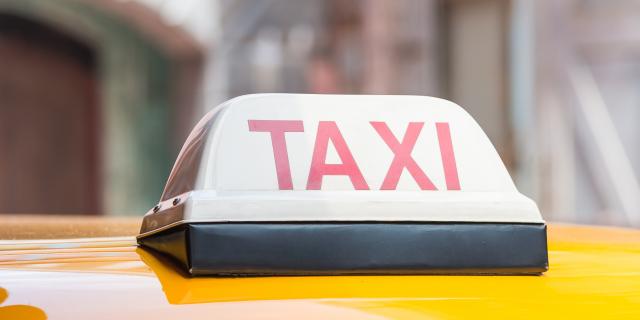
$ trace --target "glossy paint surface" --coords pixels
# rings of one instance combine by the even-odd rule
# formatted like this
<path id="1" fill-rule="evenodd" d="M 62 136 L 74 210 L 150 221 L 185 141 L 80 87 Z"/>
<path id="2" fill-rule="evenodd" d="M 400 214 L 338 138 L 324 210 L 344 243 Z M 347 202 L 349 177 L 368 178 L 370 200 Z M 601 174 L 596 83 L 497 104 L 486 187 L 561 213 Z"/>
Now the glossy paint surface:
<path id="1" fill-rule="evenodd" d="M 134 238 L 106 238 L 96 239 L 0 242 L 0 315 L 0 319 L 173 319 L 396 319 L 450 319 L 491 318 L 495 319 L 640 318 L 640 231 L 555 225 L 549 227 L 549 248 L 550 270 L 542 276 L 364 276 L 223 278 L 187 278 L 161 258 L 136 247 Z"/>

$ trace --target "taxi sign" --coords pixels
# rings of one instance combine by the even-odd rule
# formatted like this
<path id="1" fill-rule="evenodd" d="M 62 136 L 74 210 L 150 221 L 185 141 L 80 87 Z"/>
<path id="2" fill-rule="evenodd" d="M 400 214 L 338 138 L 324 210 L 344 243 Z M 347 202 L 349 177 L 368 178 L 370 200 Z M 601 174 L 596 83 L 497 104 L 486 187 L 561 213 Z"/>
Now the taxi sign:
<path id="1" fill-rule="evenodd" d="M 259 94 L 238 97 L 222 104 L 207 114 L 190 134 L 172 170 L 159 204 L 146 214 L 138 240 L 140 244 L 170 256 L 193 275 L 443 273 L 540 273 L 547 270 L 546 227 L 534 202 L 518 192 L 492 144 L 477 123 L 459 106 L 443 99 L 419 96 Z"/>

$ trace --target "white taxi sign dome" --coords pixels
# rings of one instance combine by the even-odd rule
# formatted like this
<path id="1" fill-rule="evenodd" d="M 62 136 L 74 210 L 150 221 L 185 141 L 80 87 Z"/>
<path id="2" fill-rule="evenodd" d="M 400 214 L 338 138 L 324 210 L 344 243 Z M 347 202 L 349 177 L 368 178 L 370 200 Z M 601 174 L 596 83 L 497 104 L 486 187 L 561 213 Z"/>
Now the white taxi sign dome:
<path id="1" fill-rule="evenodd" d="M 535 203 L 518 192 L 497 153 L 484 132 L 468 113 L 452 102 L 438 98 L 418 96 L 271 94 L 255 94 L 232 99 L 209 112 L 189 136 L 171 173 L 160 203 L 145 216 L 140 238 L 187 223 L 238 223 L 271 222 L 326 223 L 397 222 L 527 224 L 544 225 Z"/>

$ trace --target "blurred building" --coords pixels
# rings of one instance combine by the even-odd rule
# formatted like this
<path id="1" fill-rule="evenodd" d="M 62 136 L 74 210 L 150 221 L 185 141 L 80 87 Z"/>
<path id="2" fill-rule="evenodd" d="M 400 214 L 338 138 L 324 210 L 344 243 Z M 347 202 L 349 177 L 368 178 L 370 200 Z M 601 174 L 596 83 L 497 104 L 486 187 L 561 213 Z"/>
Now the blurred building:
<path id="1" fill-rule="evenodd" d="M 536 2 L 534 19 L 536 52 L 535 105 L 537 143 L 534 155 L 537 163 L 534 169 L 538 172 L 539 197 L 552 218 L 559 220 L 592 223 L 640 226 L 640 127 L 636 124 L 640 116 L 640 33 L 637 27 L 640 23 L 640 1 L 596 1 L 591 0 L 549 1 Z"/>
<path id="2" fill-rule="evenodd" d="M 545 216 L 552 220 L 625 225 L 640 224 L 640 191 L 638 184 L 640 149 L 636 121 L 640 115 L 637 71 L 640 34 L 634 27 L 640 12 L 640 2 L 633 1 L 469 0 L 89 0 L 0 0 L 0 145 L 9 155 L 0 157 L 0 211 L 141 214 L 156 202 L 168 171 L 189 129 L 205 111 L 232 96 L 260 92 L 365 93 L 432 95 L 447 98 L 464 106 L 484 127 L 523 192 L 537 200 Z"/>
<path id="3" fill-rule="evenodd" d="M 156 201 L 176 153 L 195 117 L 197 92 L 200 85 L 205 49 L 191 32 L 168 22 L 157 10 L 137 2 L 101 0 L 74 1 L 2 0 L 0 4 L 0 146 L 3 152 L 0 158 L 0 212 L 99 214 L 103 213 L 140 214 Z"/>

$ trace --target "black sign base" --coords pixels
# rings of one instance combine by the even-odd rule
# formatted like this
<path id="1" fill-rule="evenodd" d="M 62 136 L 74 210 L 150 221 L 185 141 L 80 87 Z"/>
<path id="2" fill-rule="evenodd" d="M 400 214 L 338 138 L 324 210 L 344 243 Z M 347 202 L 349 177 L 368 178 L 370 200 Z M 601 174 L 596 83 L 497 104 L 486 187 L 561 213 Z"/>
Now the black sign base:
<path id="1" fill-rule="evenodd" d="M 336 275 L 377 274 L 540 274 L 548 269 L 546 224 L 482 223 L 457 223 L 373 222 L 337 223 L 192 223 L 183 225 L 138 239 L 141 245 L 169 256 L 193 276 Z"/>

